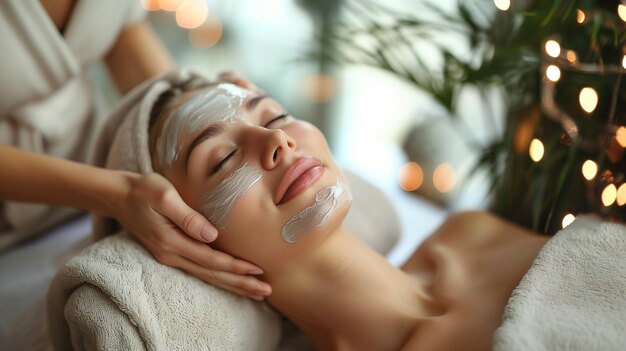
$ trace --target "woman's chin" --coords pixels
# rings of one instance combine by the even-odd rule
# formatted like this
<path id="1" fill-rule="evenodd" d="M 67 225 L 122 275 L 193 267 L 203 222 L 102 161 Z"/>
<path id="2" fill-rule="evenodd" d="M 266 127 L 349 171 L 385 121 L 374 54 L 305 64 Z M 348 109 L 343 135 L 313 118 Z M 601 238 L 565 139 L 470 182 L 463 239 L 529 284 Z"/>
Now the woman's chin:
<path id="1" fill-rule="evenodd" d="M 305 248 L 309 249 L 318 245 L 319 245 L 332 235 L 336 233 L 341 226 L 350 208 L 350 202 L 342 207 L 334 209 L 330 215 L 326 218 L 325 222 L 312 228 L 302 232 L 295 241 L 291 242 L 288 241 L 283 238 L 286 244 L 295 249 L 300 249 Z"/>

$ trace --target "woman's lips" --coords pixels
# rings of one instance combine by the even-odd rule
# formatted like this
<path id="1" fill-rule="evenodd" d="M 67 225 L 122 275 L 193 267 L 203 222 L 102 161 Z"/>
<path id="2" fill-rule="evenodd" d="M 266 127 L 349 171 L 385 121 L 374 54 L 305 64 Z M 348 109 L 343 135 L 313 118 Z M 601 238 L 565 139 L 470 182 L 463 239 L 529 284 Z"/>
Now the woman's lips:
<path id="1" fill-rule="evenodd" d="M 293 163 L 285 173 L 279 184 L 274 197 L 274 203 L 277 205 L 283 204 L 289 201 L 310 187 L 320 178 L 324 171 L 323 163 L 317 158 L 309 156 L 305 156 L 298 159 Z"/>
<path id="2" fill-rule="evenodd" d="M 297 178 L 287 190 L 281 201 L 278 203 L 281 204 L 286 203 L 307 189 L 311 186 L 320 178 L 324 171 L 323 166 L 315 166 L 305 171 L 301 176 Z"/>

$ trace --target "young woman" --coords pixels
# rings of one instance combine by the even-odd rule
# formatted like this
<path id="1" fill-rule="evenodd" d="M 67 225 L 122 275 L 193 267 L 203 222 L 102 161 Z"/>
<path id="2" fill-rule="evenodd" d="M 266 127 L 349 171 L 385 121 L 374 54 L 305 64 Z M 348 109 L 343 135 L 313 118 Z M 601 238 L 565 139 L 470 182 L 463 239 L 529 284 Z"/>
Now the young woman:
<path id="1" fill-rule="evenodd" d="M 264 269 L 263 279 L 274 288 L 267 301 L 301 328 L 321 350 L 490 350 L 494 331 L 500 324 L 505 305 L 512 291 L 528 269 L 547 239 L 485 213 L 471 212 L 452 216 L 418 248 L 401 270 L 392 266 L 382 257 L 358 240 L 341 225 L 350 207 L 350 192 L 343 175 L 333 159 L 324 137 L 316 127 L 287 114 L 275 100 L 255 94 L 230 84 L 214 84 L 189 82 L 163 94 L 153 107 L 150 132 L 150 146 L 153 168 L 171 182 L 189 205 L 205 215 L 220 231 L 215 246 L 234 256 L 249 261 Z"/>

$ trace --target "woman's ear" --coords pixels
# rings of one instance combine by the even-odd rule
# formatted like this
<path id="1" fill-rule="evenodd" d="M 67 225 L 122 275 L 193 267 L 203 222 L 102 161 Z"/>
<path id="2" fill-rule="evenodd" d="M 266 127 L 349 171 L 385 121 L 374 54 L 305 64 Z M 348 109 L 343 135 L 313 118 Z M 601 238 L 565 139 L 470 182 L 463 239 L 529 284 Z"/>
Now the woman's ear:
<path id="1" fill-rule="evenodd" d="M 218 74 L 218 80 L 234 84 L 250 91 L 254 92 L 255 94 L 262 95 L 264 94 L 264 91 L 249 81 L 248 79 L 237 73 L 232 71 L 228 71 Z"/>

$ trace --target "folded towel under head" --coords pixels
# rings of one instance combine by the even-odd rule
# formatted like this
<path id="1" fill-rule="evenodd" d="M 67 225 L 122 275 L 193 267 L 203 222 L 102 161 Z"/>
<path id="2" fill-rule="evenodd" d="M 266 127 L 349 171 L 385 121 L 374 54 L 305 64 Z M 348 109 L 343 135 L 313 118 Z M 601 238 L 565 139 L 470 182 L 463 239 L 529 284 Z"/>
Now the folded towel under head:
<path id="1" fill-rule="evenodd" d="M 142 246 L 126 233 L 108 237 L 91 246 L 70 261 L 53 280 L 48 297 L 48 328 L 54 348 L 60 350 L 274 350 L 280 339 L 281 331 L 280 318 L 267 305 L 237 296 L 193 278 L 177 269 L 159 264 Z"/>

